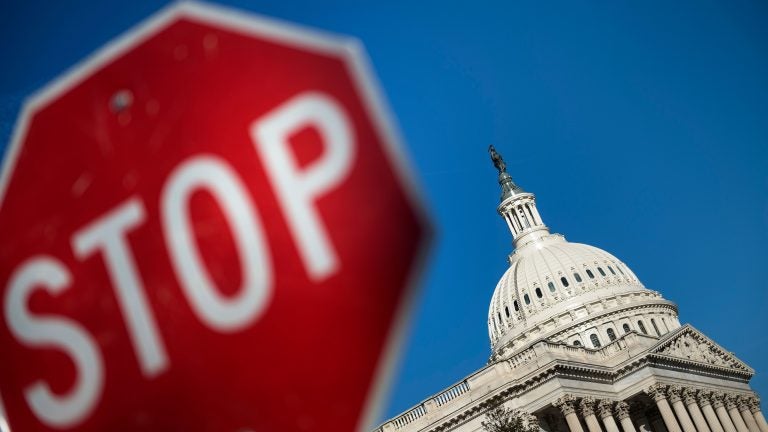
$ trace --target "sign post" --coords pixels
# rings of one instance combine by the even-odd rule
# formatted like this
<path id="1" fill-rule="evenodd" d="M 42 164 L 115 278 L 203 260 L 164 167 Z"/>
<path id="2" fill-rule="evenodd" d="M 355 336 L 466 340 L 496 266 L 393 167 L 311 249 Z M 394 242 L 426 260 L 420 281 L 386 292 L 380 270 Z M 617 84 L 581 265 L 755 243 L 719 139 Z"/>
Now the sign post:
<path id="1" fill-rule="evenodd" d="M 356 42 L 207 5 L 179 2 L 103 49 L 31 98 L 24 107 L 0 175 L 0 359 L 0 408 L 12 430 L 361 431 L 370 426 L 427 243 L 429 228 L 392 125 L 361 50 Z"/>

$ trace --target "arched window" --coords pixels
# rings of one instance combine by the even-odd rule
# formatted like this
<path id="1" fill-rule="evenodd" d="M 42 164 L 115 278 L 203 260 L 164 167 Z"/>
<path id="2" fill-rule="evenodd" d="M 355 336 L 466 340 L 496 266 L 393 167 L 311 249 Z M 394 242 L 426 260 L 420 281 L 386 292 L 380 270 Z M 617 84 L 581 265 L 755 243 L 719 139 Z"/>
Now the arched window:
<path id="1" fill-rule="evenodd" d="M 611 342 L 612 341 L 616 340 L 616 335 L 613 329 L 612 328 L 608 328 L 610 329 L 607 329 L 607 335 Z"/>
<path id="2" fill-rule="evenodd" d="M 599 339 L 597 335 L 598 334 L 592 334 L 590 335 L 590 339 L 592 343 L 595 348 L 600 348 L 601 346 Z"/>
<path id="3" fill-rule="evenodd" d="M 606 274 L 602 268 L 600 267 L 597 268 L 599 272 L 601 275 L 602 276 L 606 276 Z"/>
<path id="4" fill-rule="evenodd" d="M 594 275 L 590 269 L 586 269 L 586 272 L 590 279 L 593 279 L 594 277 Z"/>
<path id="5" fill-rule="evenodd" d="M 530 304 L 530 298 L 528 294 L 525 294 L 524 296 L 524 300 L 526 305 Z"/>
<path id="6" fill-rule="evenodd" d="M 510 312 L 507 305 L 506 307 L 505 305 L 505 314 L 508 319 L 510 316 Z"/>
<path id="7" fill-rule="evenodd" d="M 582 282 L 581 275 L 580 277 L 579 273 L 573 273 L 573 275 L 575 279 L 577 282 L 578 283 Z"/>
<path id="8" fill-rule="evenodd" d="M 500 326 L 503 323 L 501 314 L 502 313 L 498 312 L 498 319 Z"/>
<path id="9" fill-rule="evenodd" d="M 538 298 L 542 298 L 543 296 L 543 294 L 540 288 L 537 287 L 535 290 L 535 292 Z"/>
<path id="10" fill-rule="evenodd" d="M 519 304 L 517 300 L 514 300 L 513 302 L 513 306 L 515 311 L 519 311 Z"/>
<path id="11" fill-rule="evenodd" d="M 642 321 L 640 320 L 638 320 L 637 323 L 639 328 L 643 334 L 647 334 L 647 331 Z"/>
<path id="12" fill-rule="evenodd" d="M 617 268 L 622 275 L 625 275 L 620 265 L 617 265 Z"/>
<path id="13" fill-rule="evenodd" d="M 624 332 L 627 333 L 630 331 L 630 326 L 626 323 L 622 325 Z"/>
<path id="14" fill-rule="evenodd" d="M 609 270 L 611 273 L 612 274 L 615 276 L 616 274 L 612 267 L 609 265 L 607 266 Z"/>
<path id="15" fill-rule="evenodd" d="M 550 291 L 550 292 L 554 293 L 556 291 L 554 283 L 551 281 L 549 281 L 548 284 L 547 284 Z"/>
<path id="16" fill-rule="evenodd" d="M 572 343 L 573 346 L 580 346 L 582 345 L 580 341 L 578 340 L 574 340 Z"/>
<path id="17" fill-rule="evenodd" d="M 652 324 L 657 335 L 657 336 L 661 336 L 661 334 L 657 325 L 655 321 L 656 320 L 652 318 L 651 321 Z"/>
<path id="18" fill-rule="evenodd" d="M 560 278 L 561 282 L 564 287 L 568 287 L 569 285 L 569 283 L 565 276 Z"/>

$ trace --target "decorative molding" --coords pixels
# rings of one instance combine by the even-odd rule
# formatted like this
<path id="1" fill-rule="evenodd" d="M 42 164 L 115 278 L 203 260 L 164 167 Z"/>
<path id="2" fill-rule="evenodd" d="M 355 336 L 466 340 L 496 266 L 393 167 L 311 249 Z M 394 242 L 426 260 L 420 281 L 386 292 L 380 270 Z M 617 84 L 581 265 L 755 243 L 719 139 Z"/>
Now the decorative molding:
<path id="1" fill-rule="evenodd" d="M 688 387 L 684 387 L 682 391 L 681 395 L 686 406 L 687 405 L 688 406 L 693 405 L 697 403 L 694 390 Z"/>
<path id="2" fill-rule="evenodd" d="M 675 337 L 668 340 L 659 345 L 657 349 L 653 350 L 654 353 L 687 360 L 719 367 L 739 370 L 745 372 L 754 373 L 754 371 L 745 364 L 723 349 L 711 340 L 688 325 L 687 328 Z"/>
<path id="3" fill-rule="evenodd" d="M 723 397 L 723 401 L 728 411 L 735 409 L 737 409 L 737 405 L 736 398 L 734 395 L 730 394 L 725 394 Z"/>
<path id="4" fill-rule="evenodd" d="M 680 386 L 676 385 L 673 385 L 668 387 L 667 392 L 668 398 L 670 402 L 674 404 L 674 403 L 682 401 L 681 400 L 681 392 L 682 390 Z"/>
<path id="5" fill-rule="evenodd" d="M 575 413 L 575 406 L 576 400 L 573 396 L 569 394 L 565 394 L 553 402 L 552 405 L 559 409 L 563 414 L 565 416 Z"/>
<path id="6" fill-rule="evenodd" d="M 760 398 L 755 395 L 752 396 L 748 398 L 748 402 L 750 410 L 753 414 L 754 414 L 761 411 L 760 402 Z"/>
<path id="7" fill-rule="evenodd" d="M 743 413 L 744 412 L 750 411 L 750 401 L 748 397 L 740 396 L 736 398 L 736 403 L 737 401 L 739 411 Z"/>
<path id="8" fill-rule="evenodd" d="M 581 413 L 583 417 L 593 416 L 595 413 L 595 399 L 591 397 L 585 397 L 581 399 L 579 406 Z"/>
<path id="9" fill-rule="evenodd" d="M 665 391 L 666 393 L 667 386 L 659 383 L 652 385 L 645 390 L 644 390 L 646 394 L 652 398 L 656 403 L 666 398 Z"/>
<path id="10" fill-rule="evenodd" d="M 597 406 L 601 419 L 605 419 L 612 416 L 613 401 L 607 399 L 603 399 L 599 401 Z"/>
<path id="11" fill-rule="evenodd" d="M 703 408 L 704 407 L 712 404 L 711 398 L 712 392 L 703 390 L 698 390 L 696 393 L 696 397 L 698 401 L 699 406 Z"/>
<path id="12" fill-rule="evenodd" d="M 614 412 L 617 419 L 622 420 L 626 418 L 630 417 L 630 405 L 626 402 L 620 401 L 615 404 L 614 408 Z"/>
<path id="13" fill-rule="evenodd" d="M 716 409 L 720 408 L 724 406 L 723 400 L 725 395 L 721 392 L 717 391 L 711 393 L 711 398 L 713 407 Z"/>

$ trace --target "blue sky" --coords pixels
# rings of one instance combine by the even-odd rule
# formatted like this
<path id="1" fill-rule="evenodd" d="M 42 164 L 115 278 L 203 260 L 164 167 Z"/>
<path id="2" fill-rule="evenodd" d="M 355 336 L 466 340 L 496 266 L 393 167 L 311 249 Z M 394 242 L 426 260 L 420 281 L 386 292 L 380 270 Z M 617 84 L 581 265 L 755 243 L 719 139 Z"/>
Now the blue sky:
<path id="1" fill-rule="evenodd" d="M 239 8 L 359 38 L 366 47 L 403 132 L 438 233 L 410 331 L 385 415 L 392 416 L 483 366 L 490 352 L 486 326 L 487 305 L 511 250 L 511 236 L 495 211 L 499 190 L 485 149 L 492 142 L 505 157 L 510 172 L 520 185 L 536 194 L 544 222 L 570 240 L 604 248 L 626 262 L 645 284 L 679 305 L 681 322 L 691 323 L 758 371 L 751 384 L 764 398 L 768 398 L 768 177 L 768 7 L 763 1 L 697 1 L 669 2 L 465 2 L 251 1 L 224 1 Z M 0 12 L 0 149 L 4 151 L 21 99 L 164 4 L 158 1 L 49 2 L 1 0 Z"/>

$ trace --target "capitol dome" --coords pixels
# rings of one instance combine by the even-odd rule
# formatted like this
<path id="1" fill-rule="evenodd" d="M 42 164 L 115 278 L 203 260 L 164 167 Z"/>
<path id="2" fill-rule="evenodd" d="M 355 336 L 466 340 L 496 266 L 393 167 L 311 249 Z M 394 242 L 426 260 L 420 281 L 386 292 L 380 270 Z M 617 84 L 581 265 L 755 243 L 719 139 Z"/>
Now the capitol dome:
<path id="1" fill-rule="evenodd" d="M 499 183 L 502 188 L 501 204 L 497 208 L 513 235 L 515 250 L 509 257 L 510 266 L 502 276 L 492 296 L 488 317 L 488 331 L 493 352 L 492 359 L 509 356 L 541 340 L 597 349 L 615 340 L 619 335 L 632 331 L 647 334 L 659 335 L 680 326 L 675 305 L 661 297 L 659 293 L 646 289 L 629 267 L 610 253 L 589 245 L 568 242 L 563 235 L 551 234 L 538 212 L 534 195 L 523 190 L 512 181 L 499 155 L 491 147 L 491 154 L 499 173 Z"/>

